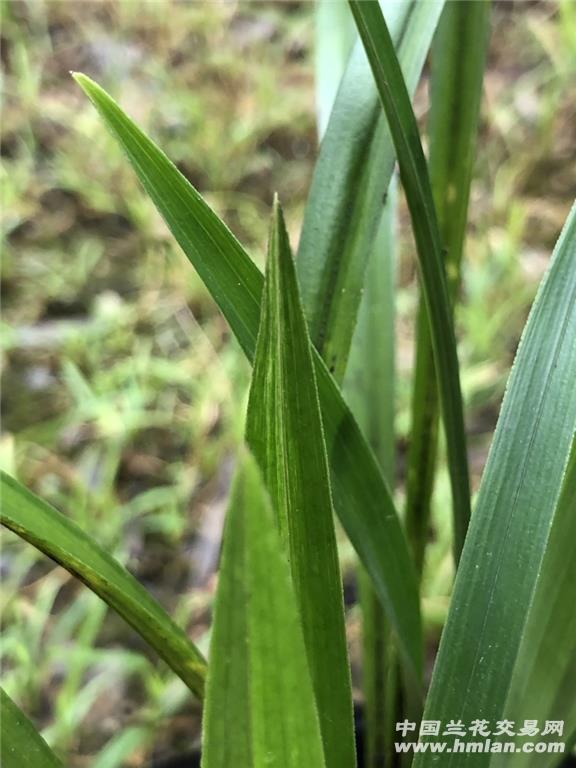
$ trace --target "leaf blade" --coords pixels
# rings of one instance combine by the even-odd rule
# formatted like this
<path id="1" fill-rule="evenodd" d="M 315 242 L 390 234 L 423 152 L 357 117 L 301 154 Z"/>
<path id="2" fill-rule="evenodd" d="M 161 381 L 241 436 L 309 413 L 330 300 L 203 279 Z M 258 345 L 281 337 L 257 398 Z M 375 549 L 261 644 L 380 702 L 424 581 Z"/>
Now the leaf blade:
<path id="1" fill-rule="evenodd" d="M 317 352 L 313 349 L 313 354 L 331 472 L 334 508 L 374 582 L 376 590 L 398 635 L 401 652 L 410 674 L 418 681 L 421 677 L 423 662 L 420 610 L 415 571 L 391 496 L 376 462 L 339 390 Z M 76 80 L 97 108 L 105 122 L 120 143 L 143 184 L 182 248 L 219 305 L 248 358 L 253 359 L 259 320 L 262 275 L 234 237 L 164 154 L 122 111 L 106 92 L 84 75 L 76 74 Z"/>
<path id="2" fill-rule="evenodd" d="M 458 292 L 473 168 L 485 61 L 489 30 L 490 0 L 471 0 L 465 3 L 452 2 L 446 3 L 436 34 L 432 49 L 431 84 L 431 109 L 429 123 L 430 157 L 429 161 L 430 177 L 444 252 L 450 301 L 454 307 Z M 412 422 L 408 460 L 406 491 L 406 525 L 418 569 L 422 571 L 430 517 L 430 507 L 435 475 L 439 416 L 438 394 L 435 379 L 433 352 L 425 303 L 421 295 L 417 312 L 416 353 L 412 402 Z"/>
<path id="3" fill-rule="evenodd" d="M 395 411 L 395 320 L 396 242 L 397 182 L 393 179 L 387 197 L 366 272 L 365 283 L 343 388 L 344 394 L 362 430 L 373 450 L 389 486 L 393 489 L 395 482 L 395 440 L 394 433 Z"/>
<path id="4" fill-rule="evenodd" d="M 318 0 L 315 9 L 315 84 L 317 127 L 319 136 L 322 137 L 328 124 L 334 101 L 344 69 L 356 36 L 356 30 L 346 0 L 339 0 L 335 3 L 330 0 Z"/>
<path id="5" fill-rule="evenodd" d="M 9 529 L 57 562 L 97 594 L 129 623 L 157 652 L 161 657 L 198 697 L 202 699 L 206 665 L 201 653 L 161 607 L 125 568 L 71 521 L 2 471 L 0 478 L 2 493 L 2 506 L 0 521 Z"/>
<path id="6" fill-rule="evenodd" d="M 311 347 L 298 288 L 294 264 L 280 205 L 275 201 L 270 233 L 267 268 L 246 425 L 246 440 L 259 464 L 272 500 L 281 537 L 287 553 L 303 629 L 306 648 L 319 713 L 326 760 L 330 766 L 348 768 L 356 763 L 350 674 L 346 643 L 342 589 L 334 525 L 328 466 Z"/>
<path id="7" fill-rule="evenodd" d="M 397 185 L 393 177 L 366 272 L 364 288 L 343 387 L 346 399 L 375 454 L 391 490 L 395 484 L 395 297 Z M 364 569 L 360 566 L 358 574 L 359 595 L 362 614 L 362 677 L 365 725 L 364 758 L 367 768 L 393 763 L 394 722 L 397 705 L 397 663 L 391 629 L 382 606 Z"/>
<path id="8" fill-rule="evenodd" d="M 300 768 L 303 764 L 315 768 L 325 768 L 322 744 L 312 685 L 306 661 L 306 652 L 288 566 L 274 522 L 272 508 L 255 460 L 248 454 L 242 457 L 234 485 L 226 524 L 218 590 L 216 599 L 204 721 L 203 768 L 229 768 L 232 764 L 249 768 Z M 230 648 L 235 649 L 235 657 L 230 659 Z"/>
<path id="9" fill-rule="evenodd" d="M 395 150 L 365 54 L 359 41 L 355 47 L 341 83 L 320 151 L 306 207 L 297 260 L 297 266 L 311 339 L 339 383 L 344 376 L 361 298 L 366 267 L 395 163 Z M 415 90 L 444 0 L 422 3 L 403 0 L 385 5 L 386 14 L 411 93 Z"/>
<path id="10" fill-rule="evenodd" d="M 457 560 L 462 548 L 470 516 L 470 495 L 463 411 L 455 336 L 444 269 L 441 244 L 426 162 L 421 145 L 416 121 L 401 70 L 387 26 L 379 6 L 375 0 L 350 0 L 350 4 L 369 59 L 396 149 L 402 182 L 406 195 L 416 242 L 421 279 L 430 324 L 436 371 L 446 437 L 453 501 L 455 539 L 454 546 Z"/>
<path id="11" fill-rule="evenodd" d="M 3 688 L 0 688 L 0 756 L 2 765 L 6 768 L 63 768 L 63 765 L 27 717 L 5 692 Z"/>
<path id="12" fill-rule="evenodd" d="M 449 711 L 449 717 L 477 717 L 495 720 L 506 716 L 505 708 L 533 600 L 552 529 L 558 517 L 559 501 L 576 428 L 576 315 L 576 209 L 574 205 L 558 241 L 547 273 L 541 284 L 521 340 L 508 385 L 455 584 L 452 602 L 442 639 L 424 717 L 441 717 Z M 446 765 L 468 766 L 469 757 L 460 754 L 456 762 L 447 754 Z M 432 765 L 432 760 L 421 756 L 415 761 L 418 768 Z M 487 765 L 491 755 L 476 756 L 479 764 Z"/>
<path id="13" fill-rule="evenodd" d="M 573 543 L 576 539 L 576 516 L 574 512 L 576 497 L 576 437 L 572 444 L 572 449 L 547 547 L 542 562 L 541 572 L 530 607 L 505 709 L 516 723 L 534 719 L 536 714 L 539 721 L 562 721 L 564 725 L 563 738 L 568 742 L 576 730 L 576 640 L 576 613 L 574 609 L 574 596 L 576 592 L 576 559 L 573 555 Z M 533 755 L 530 761 L 509 754 L 507 764 L 512 768 L 520 767 L 554 765 L 557 759 Z M 495 768 L 503 765 L 496 754 L 492 762 Z"/>

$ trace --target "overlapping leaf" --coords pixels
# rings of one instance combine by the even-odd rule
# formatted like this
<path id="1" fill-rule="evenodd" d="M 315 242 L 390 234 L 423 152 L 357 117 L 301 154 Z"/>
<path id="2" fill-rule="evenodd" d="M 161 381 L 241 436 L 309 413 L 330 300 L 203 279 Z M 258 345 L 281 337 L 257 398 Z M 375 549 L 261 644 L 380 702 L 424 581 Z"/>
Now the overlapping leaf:
<path id="1" fill-rule="evenodd" d="M 396 150 L 402 183 L 405 191 L 417 248 L 422 287 L 427 309 L 446 439 L 454 509 L 455 550 L 457 557 L 462 547 L 470 515 L 470 495 L 464 423 L 456 344 L 439 232 L 426 163 L 419 137 L 418 128 L 402 73 L 386 23 L 376 0 L 349 0 L 371 66 Z"/>
<path id="2" fill-rule="evenodd" d="M 322 137 L 327 127 L 336 94 L 356 36 L 356 29 L 346 0 L 318 0 L 315 4 L 315 88 L 318 134 Z"/>
<path id="3" fill-rule="evenodd" d="M 395 410 L 395 298 L 397 183 L 393 179 L 367 267 L 365 284 L 343 389 L 345 396 L 364 434 L 375 454 L 390 487 L 394 487 L 395 475 L 395 443 L 394 432 Z"/>
<path id="4" fill-rule="evenodd" d="M 568 624 L 573 623 L 574 571 L 568 551 L 574 530 L 574 456 L 569 464 L 576 426 L 576 206 L 567 221 L 529 317 L 513 367 L 456 580 L 450 611 L 443 635 L 425 713 L 427 719 L 460 718 L 466 722 L 478 717 L 494 721 L 512 716 L 520 695 L 526 695 L 531 719 L 545 718 L 551 708 L 559 719 L 574 717 L 573 690 L 567 683 L 554 688 L 549 679 L 568 683 L 574 672 L 574 647 Z M 442 766 L 490 765 L 491 755 L 445 754 Z M 415 763 L 420 768 L 435 765 L 433 756 L 419 755 Z M 546 683 L 541 690 L 537 682 L 545 679 Z"/>
<path id="5" fill-rule="evenodd" d="M 327 451 L 330 465 L 335 509 L 372 579 L 379 597 L 386 609 L 398 637 L 403 658 L 416 680 L 422 671 L 422 648 L 418 593 L 415 572 L 391 497 L 374 458 L 331 376 L 317 353 L 313 352 Z M 181 246 L 219 305 L 249 359 L 253 358 L 259 321 L 262 275 L 235 238 L 164 154 L 122 111 L 118 105 L 96 84 L 83 75 L 76 75 L 76 79 L 96 106 L 108 127 L 120 143 L 146 189 Z"/>
<path id="6" fill-rule="evenodd" d="M 574 555 L 574 543 L 576 539 L 576 439 L 574 439 L 570 458 L 535 592 L 530 607 L 505 708 L 508 718 L 517 723 L 536 719 L 541 723 L 552 721 L 563 723 L 562 735 L 554 734 L 547 737 L 549 741 L 570 741 L 570 736 L 576 733 L 576 613 L 573 606 L 576 598 L 576 559 Z M 545 757 L 541 754 L 535 753 L 530 756 L 522 755 L 508 755 L 505 764 L 501 757 L 495 756 L 492 762 L 493 768 L 543 768 L 554 765 L 558 758 L 551 754 Z"/>
<path id="7" fill-rule="evenodd" d="M 70 520 L 2 471 L 1 476 L 2 505 L 0 522 L 54 560 L 83 582 L 126 620 L 155 650 L 197 696 L 202 697 L 206 665 L 201 653 L 151 596 L 125 568 Z"/>
<path id="8" fill-rule="evenodd" d="M 289 569 L 274 520 L 271 504 L 255 460 L 248 454 L 242 457 L 232 493 L 225 533 L 213 627 L 205 709 L 202 768 L 303 768 L 325 768 L 320 728 L 299 617 Z"/>
<path id="9" fill-rule="evenodd" d="M 382 203 L 389 185 L 396 157 L 395 150 L 366 56 L 359 40 L 354 50 L 341 83 L 320 151 L 306 208 L 297 259 L 297 267 L 312 340 L 338 381 L 343 379 L 361 297 L 366 267 L 382 211 Z M 443 0 L 421 2 L 403 0 L 383 4 L 410 92 L 415 90 L 443 4 Z"/>
<path id="10" fill-rule="evenodd" d="M 270 493 L 281 537 L 288 555 L 318 709 L 327 765 L 350 768 L 355 762 L 352 698 L 344 622 L 343 601 L 325 445 L 311 347 L 297 284 L 294 264 L 280 206 L 276 200 L 271 228 L 259 334 L 256 349 L 247 418 L 246 439 L 262 470 L 266 485 Z"/>
<path id="11" fill-rule="evenodd" d="M 430 177 L 444 250 L 450 300 L 454 304 L 457 297 L 477 134 L 489 25 L 490 0 L 470 0 L 466 2 L 448 2 L 445 6 L 432 47 L 431 90 L 431 108 L 428 128 L 430 144 Z M 425 303 L 421 297 L 417 315 L 417 337 L 412 404 L 412 421 L 406 485 L 406 525 L 419 572 L 422 568 L 429 526 L 430 504 L 435 476 L 439 407 L 430 332 Z"/>
<path id="12" fill-rule="evenodd" d="M 344 383 L 344 394 L 364 434 L 372 447 L 390 487 L 394 488 L 395 476 L 395 298 L 397 185 L 393 179 L 366 272 L 366 279 Z M 396 688 L 396 660 L 393 648 L 393 637 L 383 609 L 364 570 L 360 567 L 358 575 L 360 600 L 362 615 L 362 675 L 364 698 L 364 719 L 365 723 L 364 756 L 366 768 L 373 768 L 392 761 L 395 736 Z"/>

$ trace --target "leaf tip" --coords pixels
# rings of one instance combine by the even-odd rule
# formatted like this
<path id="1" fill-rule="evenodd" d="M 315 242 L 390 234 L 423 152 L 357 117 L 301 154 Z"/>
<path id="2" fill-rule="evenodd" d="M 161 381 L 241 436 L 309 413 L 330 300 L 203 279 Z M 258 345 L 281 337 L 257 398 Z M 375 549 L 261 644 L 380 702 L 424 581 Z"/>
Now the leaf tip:
<path id="1" fill-rule="evenodd" d="M 277 228 L 283 220 L 283 216 L 282 207 L 279 198 L 278 193 L 274 191 L 273 202 L 272 219 L 274 227 Z"/>
<path id="2" fill-rule="evenodd" d="M 69 70 L 69 73 L 74 80 L 80 85 L 83 87 L 83 81 L 87 80 L 88 78 L 82 73 L 77 71 L 71 70 Z"/>
<path id="3" fill-rule="evenodd" d="M 93 96 L 102 90 L 100 86 L 96 82 L 86 75 L 80 72 L 72 71 L 71 69 L 70 74 L 72 77 L 90 99 L 93 99 Z"/>
<path id="4" fill-rule="evenodd" d="M 287 234 L 284 216 L 282 206 L 279 199 L 278 193 L 275 192 L 273 200 L 272 226 L 279 237 L 281 233 L 287 240 Z"/>

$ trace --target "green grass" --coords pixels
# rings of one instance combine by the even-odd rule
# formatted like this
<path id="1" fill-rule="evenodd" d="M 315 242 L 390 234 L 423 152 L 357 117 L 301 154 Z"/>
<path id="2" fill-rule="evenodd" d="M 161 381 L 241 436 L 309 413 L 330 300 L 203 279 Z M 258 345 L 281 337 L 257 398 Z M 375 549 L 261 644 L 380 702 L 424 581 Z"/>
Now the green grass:
<path id="1" fill-rule="evenodd" d="M 165 15 L 156 3 L 85 4 L 29 2 L 2 5 L 8 66 L 3 85 L 6 101 L 3 117 L 5 335 L 4 448 L 6 467 L 66 513 L 160 591 L 160 598 L 200 640 L 205 636 L 210 590 L 190 590 L 191 560 L 185 556 L 171 569 L 160 563 L 188 545 L 213 498 L 220 465 L 236 443 L 249 372 L 207 292 L 183 262 L 122 157 L 68 77 L 67 70 L 81 68 L 96 76 L 164 147 L 258 259 L 263 255 L 272 190 L 278 190 L 285 204 L 290 235 L 295 246 L 315 152 L 312 65 L 312 7 L 271 5 L 173 4 Z M 557 14 L 553 5 L 497 10 L 472 204 L 462 304 L 457 316 L 464 398 L 471 408 L 472 480 L 477 484 L 507 371 L 541 272 L 569 206 L 574 166 L 566 136 L 574 122 L 572 62 L 576 60 L 573 12 L 567 2 Z M 90 742 L 99 707 L 114 684 L 129 692 L 130 714 L 122 714 L 120 700 L 110 708 L 122 724 L 159 728 L 169 742 L 168 716 L 180 707 L 184 695 L 161 666 L 152 674 L 140 646 L 106 655 L 126 633 L 62 572 L 5 536 L 4 682 L 9 692 L 45 729 L 51 743 L 70 754 L 73 766 L 112 738 L 101 724 Z M 433 504 L 435 537 L 424 572 L 425 620 L 438 623 L 451 587 L 449 487 L 441 475 Z M 398 300 L 399 432 L 407 435 L 413 321 L 416 298 L 408 227 L 403 227 Z M 94 62 L 96 40 L 111 53 L 103 70 Z M 422 88 L 416 100 L 422 115 L 426 98 Z M 62 667 L 60 647 L 66 647 L 69 669 Z M 127 738 L 126 754 L 139 755 Z"/>

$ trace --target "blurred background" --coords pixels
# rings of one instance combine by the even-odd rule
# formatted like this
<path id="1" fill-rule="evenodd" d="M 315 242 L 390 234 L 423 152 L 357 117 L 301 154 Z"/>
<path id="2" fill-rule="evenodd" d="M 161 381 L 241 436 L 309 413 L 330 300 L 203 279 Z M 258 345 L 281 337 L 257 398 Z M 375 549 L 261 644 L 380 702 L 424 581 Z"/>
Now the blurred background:
<path id="1" fill-rule="evenodd" d="M 166 151 L 262 265 L 272 195 L 277 190 L 285 207 L 292 244 L 295 248 L 318 147 L 314 96 L 314 6 L 312 2 L 7 1 L 1 1 L 2 121 L 3 390 L 0 459 L 2 466 L 73 519 L 125 563 L 206 651 L 220 535 L 235 450 L 241 434 L 250 369 L 217 309 L 137 183 L 129 166 L 68 73 L 78 69 L 98 80 Z M 464 270 L 463 301 L 457 319 L 474 489 L 479 481 L 511 362 L 534 294 L 576 192 L 576 2 L 495 2 Z M 199 737 L 199 709 L 184 688 L 124 623 L 62 569 L 6 534 L 2 554 L 2 660 L 4 686 L 72 768 L 134 768 L 191 747 Z M 408 433 L 414 314 L 417 301 L 414 255 L 406 213 L 401 203 L 397 337 L 399 498 Z M 435 543 L 426 569 L 424 611 L 432 642 L 442 626 L 451 586 L 449 486 L 441 471 L 435 494 Z M 353 554 L 342 536 L 341 553 L 349 604 L 347 617 L 354 667 L 358 665 L 359 613 L 353 599 Z M 428 93 L 426 70 L 415 99 L 425 138 Z"/>

